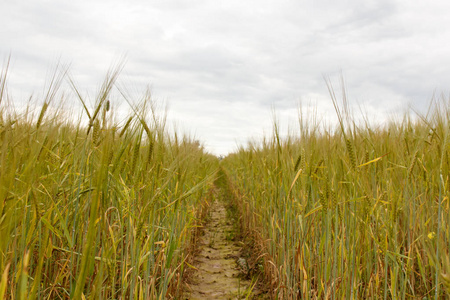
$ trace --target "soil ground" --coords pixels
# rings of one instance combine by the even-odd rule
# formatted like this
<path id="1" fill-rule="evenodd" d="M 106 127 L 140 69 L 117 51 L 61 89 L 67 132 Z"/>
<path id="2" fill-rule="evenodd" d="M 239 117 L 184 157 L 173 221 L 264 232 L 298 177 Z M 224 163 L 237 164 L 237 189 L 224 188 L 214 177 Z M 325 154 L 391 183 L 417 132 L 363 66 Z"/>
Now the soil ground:
<path id="1" fill-rule="evenodd" d="M 210 216 L 204 227 L 203 233 L 198 245 L 199 252 L 194 261 L 196 270 L 190 279 L 184 299 L 246 299 L 251 292 L 252 288 L 252 284 L 250 280 L 243 279 L 246 271 L 246 260 L 240 256 L 241 247 L 238 242 L 234 241 L 235 231 L 236 230 L 232 219 L 227 212 L 224 202 L 219 199 L 213 200 L 209 209 Z"/>

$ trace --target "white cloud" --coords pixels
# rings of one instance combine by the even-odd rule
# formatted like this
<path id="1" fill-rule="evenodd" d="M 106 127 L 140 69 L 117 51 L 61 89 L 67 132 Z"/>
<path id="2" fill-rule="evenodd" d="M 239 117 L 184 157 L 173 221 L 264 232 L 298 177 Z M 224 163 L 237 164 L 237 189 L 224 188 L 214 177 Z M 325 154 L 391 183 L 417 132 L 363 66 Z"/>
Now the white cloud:
<path id="1" fill-rule="evenodd" d="M 222 2 L 201 0 L 189 1 L 77 1 L 67 2 L 49 0 L 45 1 L 12 1 L 0 3 L 0 54 L 5 60 L 11 52 L 12 60 L 9 82 L 10 92 L 21 99 L 27 99 L 27 94 L 42 89 L 47 73 L 52 71 L 57 61 L 71 65 L 70 72 L 82 90 L 93 95 L 110 65 L 126 55 L 126 62 L 121 82 L 131 85 L 132 90 L 143 90 L 149 84 L 155 98 L 169 101 L 171 121 L 178 120 L 179 127 L 196 134 L 213 153 L 226 153 L 235 149 L 237 143 L 244 143 L 248 138 L 261 136 L 263 131 L 270 132 L 272 122 L 271 107 L 275 107 L 281 122 L 296 118 L 298 99 L 314 102 L 328 121 L 334 118 L 331 103 L 323 76 L 328 75 L 336 81 L 344 73 L 350 102 L 362 106 L 376 118 L 380 119 L 388 113 L 404 108 L 410 102 L 421 109 L 435 91 L 447 91 L 450 72 L 447 67 L 450 62 L 450 30 L 447 25 L 450 18 L 450 4 L 445 1 L 365 1 L 347 0 L 338 2 L 329 0 L 309 1 L 240 1 L 234 0 Z"/>

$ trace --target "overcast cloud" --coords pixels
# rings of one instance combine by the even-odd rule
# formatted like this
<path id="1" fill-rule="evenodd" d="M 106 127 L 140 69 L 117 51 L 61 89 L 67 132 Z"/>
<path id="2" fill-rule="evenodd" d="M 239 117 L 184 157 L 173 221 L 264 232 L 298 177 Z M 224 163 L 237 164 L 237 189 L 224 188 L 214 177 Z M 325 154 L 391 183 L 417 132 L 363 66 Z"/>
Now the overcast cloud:
<path id="1" fill-rule="evenodd" d="M 448 93 L 450 74 L 450 2 L 446 1 L 329 0 L 307 1 L 206 1 L 202 0 L 184 1 L 61 1 L 50 0 L 46 1 L 1 1 L 0 6 L 0 57 L 4 62 L 11 53 L 10 75 L 8 80 L 9 92 L 15 101 L 24 101 L 31 93 L 43 88 L 46 75 L 53 70 L 58 61 L 70 65 L 70 72 L 82 91 L 94 95 L 109 67 L 125 55 L 126 62 L 120 81 L 132 90 L 139 90 L 143 93 L 146 86 L 150 86 L 154 99 L 169 103 L 169 122 L 176 122 L 178 128 L 195 136 L 214 154 L 225 154 L 236 149 L 236 146 L 270 131 L 272 120 L 272 105 L 276 110 L 279 120 L 285 124 L 296 119 L 299 102 L 313 104 L 326 121 L 334 118 L 331 102 L 323 76 L 330 76 L 339 90 L 339 75 L 344 74 L 350 103 L 363 106 L 373 119 L 382 120 L 388 114 L 404 110 L 409 104 L 420 109 L 427 105 L 434 92 Z"/>

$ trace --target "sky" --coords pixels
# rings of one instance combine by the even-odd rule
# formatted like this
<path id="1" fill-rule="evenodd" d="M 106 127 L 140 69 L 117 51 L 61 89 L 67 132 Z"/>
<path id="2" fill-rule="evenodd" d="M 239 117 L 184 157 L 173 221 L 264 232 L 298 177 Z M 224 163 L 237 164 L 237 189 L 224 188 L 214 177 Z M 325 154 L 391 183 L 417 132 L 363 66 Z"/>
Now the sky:
<path id="1" fill-rule="evenodd" d="M 138 98 L 149 88 L 155 103 L 168 108 L 168 123 L 199 140 L 210 153 L 221 155 L 235 151 L 251 139 L 256 140 L 271 133 L 274 114 L 284 132 L 297 126 L 299 106 L 312 108 L 325 123 L 336 119 L 325 78 L 329 78 L 337 91 L 342 89 L 340 77 L 344 78 L 347 100 L 357 114 L 361 109 L 372 122 L 384 122 L 391 114 L 402 113 L 410 106 L 418 110 L 425 109 L 433 95 L 448 94 L 450 74 L 450 2 L 445 0 L 427 1 L 386 0 L 300 1 L 235 0 L 221 1 L 192 0 L 120 1 L 94 1 L 18 0 L 0 2 L 0 68 L 10 58 L 8 74 L 8 93 L 15 104 L 25 102 L 32 94 L 39 98 L 58 63 L 67 67 L 78 88 L 93 101 L 107 71 L 120 61 L 125 62 L 118 82 Z M 117 110 L 127 110 L 118 97 L 113 102 Z"/>

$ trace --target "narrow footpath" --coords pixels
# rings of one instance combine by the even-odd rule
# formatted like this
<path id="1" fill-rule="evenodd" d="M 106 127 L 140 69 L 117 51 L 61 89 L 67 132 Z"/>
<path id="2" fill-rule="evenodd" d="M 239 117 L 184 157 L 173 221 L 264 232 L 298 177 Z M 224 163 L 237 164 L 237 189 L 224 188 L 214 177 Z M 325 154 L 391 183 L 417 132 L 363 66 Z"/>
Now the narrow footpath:
<path id="1" fill-rule="evenodd" d="M 217 197 L 213 200 L 209 209 L 209 217 L 198 245 L 199 251 L 194 262 L 196 270 L 191 279 L 189 284 L 190 290 L 183 299 L 246 299 L 251 291 L 251 281 L 242 279 L 243 275 L 246 271 L 246 261 L 240 257 L 240 247 L 238 243 L 233 240 L 235 234 L 235 230 L 232 219 L 228 215 L 225 205 L 221 199 L 217 199 L 221 193 L 217 193 Z"/>

